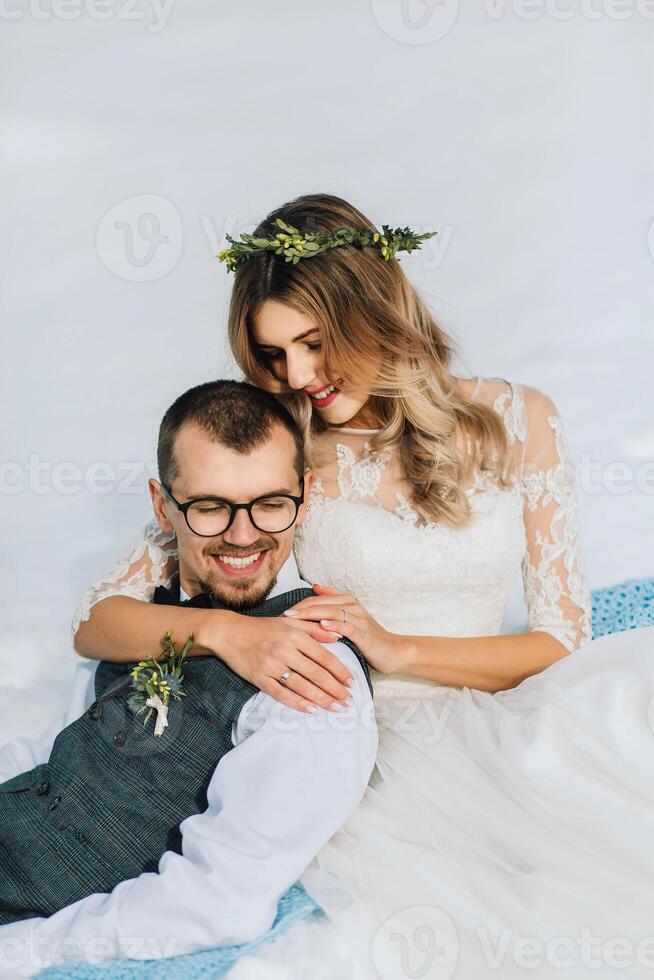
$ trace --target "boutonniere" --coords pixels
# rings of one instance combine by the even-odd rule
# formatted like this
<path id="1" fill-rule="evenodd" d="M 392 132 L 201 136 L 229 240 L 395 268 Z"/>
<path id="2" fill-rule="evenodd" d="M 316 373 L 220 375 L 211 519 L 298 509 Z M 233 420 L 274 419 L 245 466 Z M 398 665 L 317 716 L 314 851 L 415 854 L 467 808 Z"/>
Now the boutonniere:
<path id="1" fill-rule="evenodd" d="M 133 692 L 126 703 L 137 715 L 147 711 L 144 721 L 145 726 L 153 712 L 157 712 L 154 735 L 160 737 L 168 723 L 168 709 L 171 697 L 179 701 L 185 694 L 182 688 L 183 665 L 194 639 L 193 634 L 189 635 L 181 651 L 177 651 L 173 642 L 173 631 L 169 628 L 161 639 L 163 654 L 160 658 L 150 657 L 138 663 L 131 671 Z"/>

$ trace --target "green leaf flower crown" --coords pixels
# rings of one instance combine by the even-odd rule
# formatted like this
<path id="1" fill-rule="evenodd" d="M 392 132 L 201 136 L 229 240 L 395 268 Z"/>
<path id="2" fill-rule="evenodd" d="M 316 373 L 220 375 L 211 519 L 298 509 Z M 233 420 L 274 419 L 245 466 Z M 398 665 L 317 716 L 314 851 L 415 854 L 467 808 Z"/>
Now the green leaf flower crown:
<path id="1" fill-rule="evenodd" d="M 369 246 L 376 248 L 385 261 L 391 260 L 399 250 L 410 252 L 421 247 L 422 241 L 439 233 L 433 232 L 417 234 L 409 227 L 391 228 L 387 225 L 382 225 L 382 231 L 363 230 L 347 227 L 339 228 L 332 232 L 322 231 L 304 233 L 277 217 L 275 222 L 281 230 L 272 238 L 263 238 L 242 232 L 239 242 L 227 233 L 226 238 L 232 245 L 216 254 L 219 261 L 226 262 L 228 272 L 234 271 L 256 252 L 270 250 L 276 254 L 285 256 L 285 261 L 296 264 L 302 259 L 311 258 L 328 249 L 342 245 Z"/>

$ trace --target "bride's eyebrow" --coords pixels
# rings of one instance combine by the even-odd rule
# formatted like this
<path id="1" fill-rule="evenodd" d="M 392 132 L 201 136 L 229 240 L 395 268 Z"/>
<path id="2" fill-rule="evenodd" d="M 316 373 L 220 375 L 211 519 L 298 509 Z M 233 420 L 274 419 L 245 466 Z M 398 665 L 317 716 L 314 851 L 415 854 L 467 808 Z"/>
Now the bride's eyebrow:
<path id="1" fill-rule="evenodd" d="M 292 339 L 291 343 L 298 342 L 319 331 L 319 327 L 314 327 L 298 335 Z M 261 349 L 267 348 L 272 349 L 278 349 L 277 345 L 259 344 L 257 346 Z"/>

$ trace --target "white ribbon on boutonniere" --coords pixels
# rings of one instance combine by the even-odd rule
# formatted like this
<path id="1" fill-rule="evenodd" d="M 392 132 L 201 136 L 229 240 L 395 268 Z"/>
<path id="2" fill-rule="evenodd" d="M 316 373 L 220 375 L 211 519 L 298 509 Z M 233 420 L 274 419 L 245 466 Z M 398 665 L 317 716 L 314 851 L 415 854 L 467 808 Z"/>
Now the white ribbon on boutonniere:
<path id="1" fill-rule="evenodd" d="M 147 706 L 156 710 L 157 714 L 154 731 L 154 735 L 158 737 L 162 735 L 164 730 L 168 725 L 168 707 L 161 699 L 158 695 L 148 698 L 145 702 Z"/>

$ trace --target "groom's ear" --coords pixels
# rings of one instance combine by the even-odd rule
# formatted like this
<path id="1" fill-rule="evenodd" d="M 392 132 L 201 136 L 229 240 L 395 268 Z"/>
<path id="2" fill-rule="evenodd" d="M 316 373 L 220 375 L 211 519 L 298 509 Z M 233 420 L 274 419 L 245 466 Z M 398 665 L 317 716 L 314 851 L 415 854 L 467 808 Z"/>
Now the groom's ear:
<path id="1" fill-rule="evenodd" d="M 305 470 L 304 475 L 304 500 L 299 509 L 296 524 L 302 524 L 305 518 L 309 499 L 312 487 L 315 480 L 315 475 L 313 471 L 309 470 Z"/>
<path id="2" fill-rule="evenodd" d="M 150 478 L 149 483 L 149 488 L 154 512 L 158 523 L 162 530 L 168 533 L 174 532 L 174 528 L 169 519 L 165 507 L 165 498 L 163 489 L 161 485 L 157 480 Z"/>

